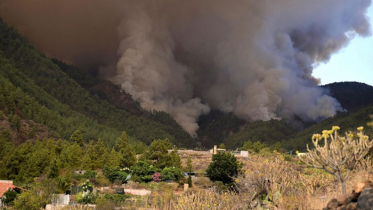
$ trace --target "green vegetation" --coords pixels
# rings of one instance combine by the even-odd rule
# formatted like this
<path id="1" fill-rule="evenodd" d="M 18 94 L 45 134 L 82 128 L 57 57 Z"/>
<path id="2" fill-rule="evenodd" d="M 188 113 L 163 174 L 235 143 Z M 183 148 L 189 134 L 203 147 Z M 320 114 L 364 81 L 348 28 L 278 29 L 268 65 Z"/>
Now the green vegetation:
<path id="1" fill-rule="evenodd" d="M 173 181 L 179 182 L 184 179 L 184 175 L 182 173 L 180 168 L 172 167 L 165 167 L 161 172 L 161 177 L 162 181 L 172 180 Z"/>
<path id="2" fill-rule="evenodd" d="M 256 153 L 258 153 L 263 149 L 267 147 L 268 146 L 264 143 L 262 143 L 258 141 L 254 143 L 250 142 L 252 141 L 247 141 L 247 143 L 246 141 L 241 149 L 244 150 Z"/>
<path id="3" fill-rule="evenodd" d="M 287 123 L 285 121 L 273 120 L 268 121 L 256 121 L 247 125 L 239 132 L 227 138 L 223 141 L 226 147 L 230 149 L 234 149 L 242 147 L 249 139 L 253 142 L 257 142 L 257 141 L 271 145 L 285 140 L 290 138 L 295 135 L 297 131 Z"/>
<path id="4" fill-rule="evenodd" d="M 116 182 L 125 183 L 129 180 L 129 176 L 131 172 L 128 168 L 122 169 L 118 167 L 109 167 L 105 166 L 103 170 L 103 174 L 109 181 L 113 183 Z"/>
<path id="5" fill-rule="evenodd" d="M 354 112 L 347 112 L 339 113 L 334 116 L 324 120 L 305 129 L 299 132 L 291 138 L 281 142 L 284 148 L 288 150 L 293 150 L 293 152 L 297 150 L 302 151 L 306 151 L 306 145 L 311 143 L 310 136 L 323 130 L 329 129 L 335 125 L 339 125 L 341 128 L 340 133 L 344 133 L 350 131 L 355 131 L 356 127 L 365 125 L 371 120 L 369 116 L 373 114 L 373 106 L 369 106 Z M 369 126 L 366 130 L 368 134 L 373 130 Z"/>
<path id="6" fill-rule="evenodd" d="M 14 201 L 18 195 L 18 193 L 12 189 L 10 189 L 6 191 L 3 195 L 1 199 L 1 201 L 2 201 L 4 205 L 8 206 L 12 206 L 14 203 Z"/>
<path id="7" fill-rule="evenodd" d="M 118 146 L 117 147 L 119 151 L 120 158 L 120 162 L 119 166 L 123 168 L 128 167 L 130 167 L 134 165 L 136 161 L 136 158 L 134 153 L 131 147 L 127 142 L 127 136 L 126 132 L 123 132 L 121 138 L 121 140 Z"/>
<path id="8" fill-rule="evenodd" d="M 212 156 L 212 162 L 208 167 L 206 171 L 207 175 L 210 179 L 212 181 L 219 181 L 226 185 L 232 185 L 234 181 L 234 177 L 237 177 L 241 172 L 243 165 L 237 160 L 235 156 L 230 153 L 226 153 L 222 152 L 223 153 L 219 153 Z"/>
<path id="9" fill-rule="evenodd" d="M 152 177 L 153 174 L 162 170 L 158 168 L 157 168 L 152 165 L 148 163 L 143 161 L 139 161 L 132 169 L 132 180 L 139 182 L 149 182 L 153 180 Z"/>
<path id="10" fill-rule="evenodd" d="M 170 167 L 175 166 L 173 167 L 181 168 L 181 163 L 180 158 L 177 154 L 177 151 L 175 150 L 170 153 L 168 153 L 168 149 L 172 147 L 168 139 L 164 140 L 162 140 L 158 139 L 153 141 L 148 150 L 141 158 L 142 160 L 146 160 L 151 161 L 153 165 L 157 168 L 158 168 L 162 169 L 166 167 Z"/>
<path id="11" fill-rule="evenodd" d="M 18 34 L 16 30 L 8 26 L 0 19 L 0 75 L 2 99 L 0 103 L 0 110 L 4 111 L 6 116 L 12 116 L 12 129 L 19 129 L 21 119 L 32 120 L 47 127 L 52 135 L 66 139 L 76 130 L 80 130 L 84 137 L 85 142 L 100 138 L 107 144 L 112 146 L 116 144 L 120 132 L 124 130 L 128 133 L 130 142 L 139 140 L 149 145 L 156 138 L 163 139 L 167 138 L 176 145 L 186 147 L 191 147 L 195 145 L 194 141 L 181 127 L 176 125 L 174 120 L 167 122 L 172 118 L 164 113 L 154 113 L 147 117 L 133 115 L 122 109 L 119 109 L 83 88 L 50 59 L 38 52 L 28 43 L 26 39 Z M 157 121 L 149 118 L 162 118 Z M 98 83 L 92 79 L 89 83 Z"/>
<path id="12" fill-rule="evenodd" d="M 215 145 L 218 145 L 223 142 L 224 139 L 229 138 L 230 135 L 239 131 L 240 127 L 244 125 L 247 121 L 240 119 L 232 113 L 225 113 L 216 110 L 212 110 L 209 114 L 200 116 L 198 120 L 199 128 L 197 132 L 199 139 L 203 146 L 207 148 L 211 148 Z M 224 141 L 225 145 L 229 148 L 234 148 L 228 146 Z"/>
<path id="13" fill-rule="evenodd" d="M 39 210 L 45 206 L 45 203 L 43 203 L 43 199 L 42 196 L 34 194 L 35 193 L 29 192 L 25 192 L 20 195 L 17 198 L 14 203 L 14 208 L 20 210 Z"/>
<path id="14" fill-rule="evenodd" d="M 297 130 L 284 121 L 275 120 L 263 121 L 257 121 L 247 124 L 238 132 L 224 139 L 223 142 L 227 149 L 233 149 L 240 148 L 243 150 L 250 150 L 256 152 L 264 147 L 268 147 L 271 151 L 276 150 L 280 152 L 281 148 L 287 151 L 293 150 L 293 155 L 295 151 L 306 151 L 306 145 L 311 143 L 310 138 L 309 137 L 321 130 L 325 130 L 336 124 L 340 125 L 342 129 L 341 132 L 344 133 L 348 131 L 354 131 L 356 127 L 366 125 L 370 120 L 369 116 L 373 114 L 373 106 L 369 106 L 352 112 L 341 112 L 332 117 L 326 119 L 318 123 L 313 124 L 302 130 Z M 372 130 L 370 126 L 367 130 L 368 135 Z"/>
<path id="15" fill-rule="evenodd" d="M 363 83 L 355 82 L 340 82 L 336 83 L 332 83 L 321 87 L 330 91 L 330 95 L 338 100 L 342 107 L 348 111 L 355 111 L 361 108 L 366 106 L 373 105 L 373 87 Z"/>

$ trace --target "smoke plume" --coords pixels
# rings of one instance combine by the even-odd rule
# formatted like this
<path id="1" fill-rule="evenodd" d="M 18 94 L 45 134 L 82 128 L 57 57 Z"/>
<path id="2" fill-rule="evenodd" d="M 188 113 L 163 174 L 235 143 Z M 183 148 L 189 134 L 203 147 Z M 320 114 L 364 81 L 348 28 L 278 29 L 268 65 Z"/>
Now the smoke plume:
<path id="1" fill-rule="evenodd" d="M 100 65 L 101 74 L 120 86 L 134 97 L 146 109 L 168 111 L 190 134 L 194 135 L 198 127 L 196 120 L 201 114 L 208 113 L 211 108 L 233 113 L 249 120 L 268 120 L 272 118 L 280 118 L 291 119 L 295 114 L 305 120 L 317 120 L 331 116 L 342 108 L 335 99 L 328 96 L 317 86 L 318 80 L 312 76 L 313 66 L 321 62 L 327 62 L 332 55 L 347 45 L 354 36 L 370 36 L 370 26 L 365 14 L 372 0 L 260 0 L 185 0 L 110 0 L 106 1 L 92 0 L 58 0 L 54 1 L 38 0 L 31 2 L 23 0 L 3 0 L 0 4 L 0 15 L 8 22 L 15 25 L 21 33 L 25 34 L 37 48 L 63 60 L 81 65 Z"/>

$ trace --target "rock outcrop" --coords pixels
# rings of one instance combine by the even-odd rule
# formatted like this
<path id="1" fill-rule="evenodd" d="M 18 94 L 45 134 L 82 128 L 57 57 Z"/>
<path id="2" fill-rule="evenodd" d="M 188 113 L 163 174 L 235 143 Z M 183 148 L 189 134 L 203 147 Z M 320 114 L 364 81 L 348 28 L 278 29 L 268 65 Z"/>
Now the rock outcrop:
<path id="1" fill-rule="evenodd" d="M 325 210 L 369 210 L 373 209 L 373 183 L 370 181 L 366 181 L 358 184 L 352 192 L 353 193 L 349 194 L 342 195 L 329 201 L 326 208 L 322 209 Z"/>

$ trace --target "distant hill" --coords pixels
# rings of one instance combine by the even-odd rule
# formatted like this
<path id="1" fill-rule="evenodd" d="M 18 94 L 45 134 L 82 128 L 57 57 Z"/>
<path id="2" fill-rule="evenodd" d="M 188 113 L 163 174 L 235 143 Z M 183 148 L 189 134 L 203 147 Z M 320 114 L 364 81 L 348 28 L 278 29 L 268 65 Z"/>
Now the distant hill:
<path id="1" fill-rule="evenodd" d="M 290 150 L 297 150 L 304 151 L 307 144 L 311 144 L 311 138 L 314 133 L 320 133 L 326 129 L 331 129 L 332 126 L 337 125 L 341 126 L 341 133 L 350 130 L 354 131 L 357 127 L 362 126 L 366 127 L 366 123 L 370 120 L 369 115 L 373 115 L 373 87 L 363 83 L 353 82 L 341 82 L 321 86 L 326 89 L 332 97 L 335 97 L 346 111 L 338 113 L 334 116 L 317 123 L 306 123 L 298 122 L 303 124 L 302 129 L 298 130 L 285 121 L 272 120 L 268 121 L 258 121 L 250 123 L 242 120 L 236 122 L 235 127 L 229 127 L 229 135 L 227 135 L 227 127 L 226 123 L 230 125 L 227 114 L 222 113 L 218 114 L 211 114 L 202 118 L 199 133 L 205 135 L 199 137 L 211 141 L 207 145 L 224 143 L 227 148 L 232 149 L 239 148 L 247 141 L 259 141 L 270 145 L 280 141 L 284 148 Z M 369 134 L 371 128 L 366 128 Z M 203 120 L 205 118 L 211 120 Z"/>
<path id="2" fill-rule="evenodd" d="M 330 95 L 338 100 L 344 109 L 348 111 L 354 111 L 358 109 L 369 105 L 373 105 L 373 87 L 369 85 L 363 83 L 355 82 L 336 82 L 338 83 L 333 83 L 321 86 L 330 92 Z"/>
<path id="3" fill-rule="evenodd" d="M 320 133 L 324 130 L 330 130 L 333 126 L 337 125 L 341 127 L 340 133 L 343 133 L 349 131 L 356 131 L 357 127 L 361 126 L 365 127 L 366 134 L 372 135 L 372 129 L 365 125 L 372 120 L 369 116 L 373 114 L 373 106 L 368 106 L 355 111 L 338 113 L 334 116 L 317 123 L 311 125 L 302 130 L 297 130 L 288 123 L 284 121 L 275 120 L 265 121 L 258 121 L 246 124 L 241 127 L 239 131 L 234 133 L 219 140 L 218 144 L 222 142 L 229 149 L 235 149 L 243 146 L 244 143 L 249 140 L 253 142 L 258 141 L 265 143 L 269 146 L 278 142 L 280 142 L 285 149 L 296 151 L 296 150 L 303 151 L 306 149 L 306 145 L 311 143 L 311 138 L 313 134 Z M 219 128 L 215 128 L 217 131 L 219 131 Z M 216 134 L 219 135 L 219 132 Z"/>
<path id="4" fill-rule="evenodd" d="M 48 58 L 43 54 L 39 52 L 22 36 L 14 28 L 7 26 L 0 18 L 0 89 L 1 99 L 0 110 L 5 117 L 1 119 L 8 122 L 10 117 L 25 121 L 34 122 L 48 130 L 48 134 L 55 137 L 67 138 L 77 129 L 82 131 L 86 141 L 102 138 L 107 144 L 114 145 L 122 130 L 126 131 L 132 141 L 141 141 L 147 144 L 158 138 L 163 139 L 167 138 L 175 144 L 181 147 L 195 147 L 195 140 L 174 121 L 167 113 L 159 112 L 143 112 L 139 107 L 135 110 L 123 108 L 120 100 L 116 105 L 111 99 L 116 97 L 108 94 L 116 87 L 111 84 L 89 76 L 76 68 Z M 4 125 L 0 132 L 8 130 Z M 16 142 L 24 139 L 11 139 Z M 135 106 L 137 106 L 135 102 L 128 100 Z M 123 94 L 117 89 L 118 94 Z"/>
<path id="5" fill-rule="evenodd" d="M 373 106 L 369 106 L 364 108 L 363 108 L 353 112 L 338 113 L 338 114 L 332 117 L 326 119 L 303 130 L 299 132 L 293 137 L 286 140 L 282 142 L 284 147 L 290 150 L 305 150 L 307 144 L 311 145 L 311 139 L 312 135 L 316 133 L 320 133 L 324 130 L 330 130 L 333 126 L 337 125 L 341 127 L 340 133 L 344 134 L 345 132 L 350 131 L 356 131 L 356 127 L 364 126 L 366 134 L 372 137 L 372 128 L 366 126 L 368 121 L 369 123 L 372 119 L 369 116 L 373 114 Z"/>

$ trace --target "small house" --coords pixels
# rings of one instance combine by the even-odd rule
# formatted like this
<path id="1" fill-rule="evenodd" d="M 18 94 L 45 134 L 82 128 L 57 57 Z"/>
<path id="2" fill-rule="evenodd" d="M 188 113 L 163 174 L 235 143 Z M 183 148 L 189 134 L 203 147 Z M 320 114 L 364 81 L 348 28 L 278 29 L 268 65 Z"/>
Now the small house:
<path id="1" fill-rule="evenodd" d="M 12 189 L 18 192 L 20 192 L 21 188 L 17 187 L 18 186 L 13 185 L 13 181 L 9 180 L 0 180 L 0 207 L 4 206 L 3 205 L 1 199 L 3 197 L 4 193 L 10 189 Z"/>

